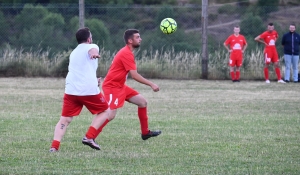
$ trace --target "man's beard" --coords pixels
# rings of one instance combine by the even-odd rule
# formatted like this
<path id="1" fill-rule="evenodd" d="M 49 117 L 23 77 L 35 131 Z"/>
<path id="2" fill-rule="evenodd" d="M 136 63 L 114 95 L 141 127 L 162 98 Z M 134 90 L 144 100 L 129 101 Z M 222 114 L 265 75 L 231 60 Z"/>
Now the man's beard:
<path id="1" fill-rule="evenodd" d="M 140 44 L 136 44 L 138 45 L 133 45 L 133 48 L 139 48 L 140 46 Z"/>

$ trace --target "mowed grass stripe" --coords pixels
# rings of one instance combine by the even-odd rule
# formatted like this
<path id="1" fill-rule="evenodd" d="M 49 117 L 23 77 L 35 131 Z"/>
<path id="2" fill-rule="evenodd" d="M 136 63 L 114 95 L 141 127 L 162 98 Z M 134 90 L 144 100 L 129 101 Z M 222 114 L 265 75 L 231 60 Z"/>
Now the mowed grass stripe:
<path id="1" fill-rule="evenodd" d="M 152 80 L 162 88 L 160 92 L 155 93 L 148 87 L 129 79 L 128 84 L 136 89 L 148 99 L 149 125 L 151 129 L 161 129 L 163 132 L 161 136 L 144 141 L 140 137 L 140 130 L 136 106 L 126 103 L 124 107 L 118 111 L 116 119 L 109 123 L 97 140 L 101 147 L 102 151 L 95 151 L 81 144 L 81 140 L 91 121 L 92 117 L 84 107 L 80 116 L 75 118 L 69 127 L 62 143 L 60 152 L 51 155 L 48 151 L 53 135 L 54 127 L 60 116 L 62 100 L 64 89 L 64 79 L 22 78 L 0 78 L 0 116 L 0 174 L 163 174 L 300 174 L 300 131 L 299 84 L 278 84 L 274 82 L 267 84 L 262 81 L 243 81 L 239 84 L 228 81 L 196 80 Z"/>

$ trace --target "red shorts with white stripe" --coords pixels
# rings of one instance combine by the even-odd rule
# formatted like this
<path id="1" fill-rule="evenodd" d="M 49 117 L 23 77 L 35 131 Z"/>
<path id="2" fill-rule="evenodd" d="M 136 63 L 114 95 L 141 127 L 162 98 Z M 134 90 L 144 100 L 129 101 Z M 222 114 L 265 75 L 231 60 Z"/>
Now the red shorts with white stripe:
<path id="1" fill-rule="evenodd" d="M 108 103 L 110 109 L 114 109 L 121 108 L 124 104 L 124 102 L 129 100 L 130 98 L 139 94 L 138 92 L 130 87 L 125 85 L 124 87 L 120 89 L 118 88 L 108 88 L 102 87 L 103 92 L 106 100 Z"/>
<path id="2" fill-rule="evenodd" d="M 264 53 L 265 59 L 265 63 L 267 64 L 274 63 L 279 61 L 278 57 L 278 53 L 277 53 L 276 49 L 266 49 Z"/>

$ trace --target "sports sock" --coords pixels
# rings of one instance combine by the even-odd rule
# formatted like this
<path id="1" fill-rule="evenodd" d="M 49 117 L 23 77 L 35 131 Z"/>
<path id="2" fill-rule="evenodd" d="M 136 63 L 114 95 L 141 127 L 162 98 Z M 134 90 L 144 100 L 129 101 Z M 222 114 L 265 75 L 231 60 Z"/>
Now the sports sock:
<path id="1" fill-rule="evenodd" d="M 277 76 L 277 79 L 280 80 L 281 80 L 281 76 L 280 69 L 279 68 L 275 68 L 275 72 Z"/>
<path id="2" fill-rule="evenodd" d="M 240 80 L 240 71 L 236 71 L 236 79 L 239 80 Z"/>
<path id="3" fill-rule="evenodd" d="M 92 126 L 90 126 L 86 134 L 86 138 L 89 139 L 95 139 L 96 137 L 97 130 Z"/>
<path id="4" fill-rule="evenodd" d="M 266 81 L 267 80 L 269 80 L 269 75 L 268 68 L 264 68 L 264 73 Z"/>
<path id="5" fill-rule="evenodd" d="M 51 148 L 56 148 L 54 149 L 58 150 L 60 145 L 60 141 L 54 140 L 53 139 L 51 146 Z"/>
<path id="6" fill-rule="evenodd" d="M 235 74 L 232 70 L 232 72 L 230 72 L 231 79 L 234 80 L 235 80 Z"/>
<path id="7" fill-rule="evenodd" d="M 140 122 L 141 131 L 143 135 L 144 135 L 148 134 L 149 130 L 148 125 L 147 107 L 144 107 L 140 108 L 139 106 L 138 111 L 138 115 Z"/>
<path id="8" fill-rule="evenodd" d="M 106 125 L 109 121 L 107 118 L 104 123 L 100 126 L 96 133 L 96 137 L 94 138 L 98 138 L 97 137 L 101 132 L 102 130 Z"/>

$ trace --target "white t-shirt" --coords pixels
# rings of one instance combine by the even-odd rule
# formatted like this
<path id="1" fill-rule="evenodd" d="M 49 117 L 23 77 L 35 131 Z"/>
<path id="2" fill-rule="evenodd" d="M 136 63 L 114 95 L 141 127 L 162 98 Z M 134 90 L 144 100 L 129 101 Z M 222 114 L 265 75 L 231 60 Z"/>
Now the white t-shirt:
<path id="1" fill-rule="evenodd" d="M 100 91 L 98 85 L 97 77 L 96 72 L 98 65 L 98 59 L 91 59 L 89 56 L 88 52 L 90 49 L 95 48 L 99 51 L 99 47 L 95 44 L 90 44 L 82 43 L 77 46 L 71 53 L 69 59 L 68 73 L 66 79 L 65 89 L 65 93 L 71 95 L 83 96 L 90 95 L 95 95 L 100 93 Z"/>

